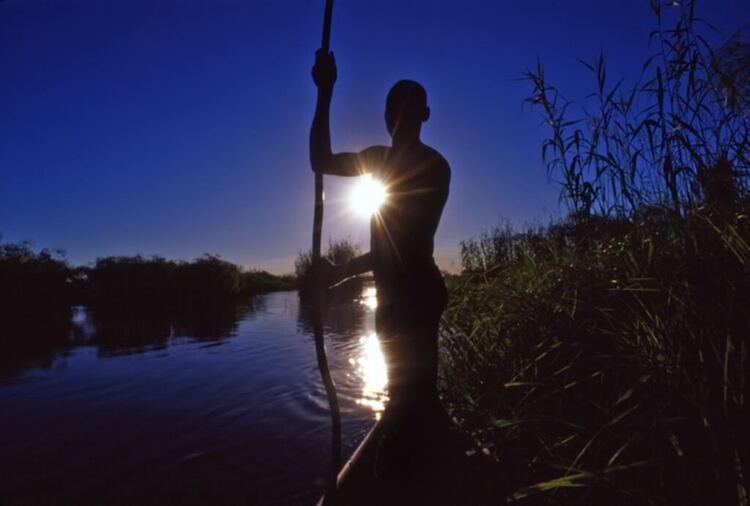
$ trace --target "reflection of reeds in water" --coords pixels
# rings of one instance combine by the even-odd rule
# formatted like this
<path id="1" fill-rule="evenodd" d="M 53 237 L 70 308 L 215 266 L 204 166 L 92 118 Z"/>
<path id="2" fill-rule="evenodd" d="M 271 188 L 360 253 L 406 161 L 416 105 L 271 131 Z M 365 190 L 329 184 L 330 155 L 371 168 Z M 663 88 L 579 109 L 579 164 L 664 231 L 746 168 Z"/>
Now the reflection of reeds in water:
<path id="1" fill-rule="evenodd" d="M 99 356 L 112 356 L 127 353 L 134 353 L 163 348 L 167 346 L 168 341 L 172 334 L 170 315 L 166 313 L 153 312 L 149 314 L 120 311 L 93 309 L 91 315 L 94 331 L 89 342 L 98 348 Z"/>
<path id="2" fill-rule="evenodd" d="M 358 302 L 361 298 L 365 282 L 361 277 L 352 278 L 330 290 L 324 292 L 322 300 L 323 319 L 326 330 L 341 335 L 349 335 L 351 329 L 359 327 L 367 309 Z M 311 334 L 313 330 L 313 320 L 314 312 L 313 299 L 300 290 L 299 295 L 300 300 L 299 313 L 299 321 L 300 327 L 304 333 Z"/>
<path id="3" fill-rule="evenodd" d="M 74 344 L 71 335 L 72 328 L 69 319 L 65 320 L 65 316 L 70 314 L 69 310 L 48 321 L 31 318 L 21 318 L 5 319 L 0 322 L 0 378 L 14 376 L 31 367 L 50 367 L 57 358 L 64 356 Z"/>
<path id="4" fill-rule="evenodd" d="M 234 335 L 241 320 L 251 311 L 253 306 L 250 302 L 232 302 L 201 307 L 191 306 L 160 311 L 146 311 L 138 312 L 95 308 L 92 312 L 94 331 L 91 342 L 98 345 L 102 354 L 115 354 L 162 348 L 168 345 L 170 338 L 179 336 L 200 340 L 220 340 Z"/>
<path id="5" fill-rule="evenodd" d="M 0 334 L 0 376 L 14 376 L 31 367 L 50 367 L 56 359 L 65 355 L 74 347 L 82 344 L 96 346 L 99 356 L 113 356 L 151 351 L 169 346 L 171 339 L 177 337 L 211 341 L 225 339 L 235 334 L 239 323 L 253 308 L 252 300 L 201 307 L 189 307 L 174 309 L 137 308 L 129 307 L 118 308 L 108 307 L 87 308 L 80 306 L 76 308 L 74 322 L 71 312 L 67 311 L 67 318 L 53 324 L 44 324 L 26 319 L 11 325 L 7 324 L 2 327 Z"/>

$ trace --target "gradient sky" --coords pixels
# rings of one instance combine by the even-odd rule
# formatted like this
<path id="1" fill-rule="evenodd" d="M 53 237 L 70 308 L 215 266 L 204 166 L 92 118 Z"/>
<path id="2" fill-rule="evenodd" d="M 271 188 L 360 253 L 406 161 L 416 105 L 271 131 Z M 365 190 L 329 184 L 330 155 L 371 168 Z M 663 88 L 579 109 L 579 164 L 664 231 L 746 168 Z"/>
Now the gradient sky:
<path id="1" fill-rule="evenodd" d="M 0 0 L 0 232 L 4 241 L 28 240 L 36 247 L 64 248 L 72 263 L 87 263 L 102 255 L 138 253 L 190 260 L 206 251 L 246 266 L 290 272 L 297 252 L 310 247 L 314 180 L 308 162 L 307 139 L 316 93 L 308 72 L 320 38 L 324 0 L 48 0 Z M 594 87 L 592 76 L 575 58 L 592 60 L 602 48 L 609 57 L 609 76 L 634 76 L 648 52 L 648 34 L 656 22 L 646 0 L 514 1 L 492 0 L 337 0 L 331 41 L 340 67 L 331 116 L 334 150 L 353 150 L 389 141 L 383 119 L 384 98 L 391 84 L 404 77 L 424 83 L 433 113 L 422 139 L 442 152 L 453 168 L 451 193 L 436 240 L 436 257 L 443 268 L 457 267 L 457 242 L 507 218 L 517 225 L 559 214 L 556 187 L 548 182 L 540 157 L 540 143 L 545 133 L 538 112 L 521 105 L 531 86 L 517 79 L 540 58 L 550 79 L 572 98 L 581 98 Z M 353 182 L 327 177 L 324 238 L 350 238 L 368 249 L 368 223 L 349 212 L 345 197 Z M 706 0 L 698 2 L 697 12 L 727 35 L 750 22 L 750 0 Z"/>

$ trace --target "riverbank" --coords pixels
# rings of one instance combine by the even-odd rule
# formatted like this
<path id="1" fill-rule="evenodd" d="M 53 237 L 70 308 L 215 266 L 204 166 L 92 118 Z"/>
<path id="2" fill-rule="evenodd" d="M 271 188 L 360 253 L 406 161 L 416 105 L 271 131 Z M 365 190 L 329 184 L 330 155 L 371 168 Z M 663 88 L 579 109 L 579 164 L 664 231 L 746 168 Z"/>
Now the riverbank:
<path id="1" fill-rule="evenodd" d="M 191 262 L 169 260 L 160 257 L 124 256 L 99 258 L 93 265 L 71 266 L 61 254 L 47 250 L 35 251 L 25 244 L 0 244 L 0 304 L 4 309 L 4 320 L 18 320 L 26 326 L 32 321 L 39 321 L 49 325 L 62 324 L 70 319 L 70 308 L 74 305 L 85 305 L 101 308 L 133 309 L 153 311 L 189 310 L 226 304 L 261 293 L 297 288 L 296 278 L 291 275 L 274 275 L 264 271 L 248 270 L 213 255 L 205 255 Z"/>
<path id="2" fill-rule="evenodd" d="M 451 301 L 442 323 L 442 391 L 446 405 L 474 440 L 478 451 L 484 451 L 500 464 L 511 489 L 508 499 L 544 504 L 742 504 L 750 469 L 750 436 L 747 431 L 750 360 L 750 222 L 746 208 L 724 218 L 704 209 L 695 209 L 683 217 L 651 207 L 633 221 L 595 218 L 579 223 L 572 221 L 518 233 L 502 227 L 464 244 L 465 274 L 449 279 Z"/>

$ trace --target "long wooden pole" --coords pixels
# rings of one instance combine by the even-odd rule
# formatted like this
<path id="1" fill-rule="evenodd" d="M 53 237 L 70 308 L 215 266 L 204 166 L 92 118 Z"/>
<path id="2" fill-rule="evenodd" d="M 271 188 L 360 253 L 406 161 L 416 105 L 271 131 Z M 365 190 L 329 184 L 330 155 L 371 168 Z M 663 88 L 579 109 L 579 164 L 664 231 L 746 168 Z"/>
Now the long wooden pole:
<path id="1" fill-rule="evenodd" d="M 323 504 L 331 504 L 334 500 L 337 474 L 341 466 L 341 422 L 340 411 L 335 386 L 328 365 L 324 342 L 322 316 L 322 293 L 317 293 L 314 301 L 313 318 L 313 328 L 318 366 L 326 392 L 330 409 L 332 428 L 331 457 L 331 473 Z M 312 257 L 314 265 L 321 259 L 321 241 L 324 199 L 322 174 L 315 172 L 315 202 L 313 222 Z M 325 8 L 321 49 L 326 55 L 330 49 L 330 35 L 333 0 L 326 0 Z"/>
<path id="2" fill-rule="evenodd" d="M 323 187 L 323 178 L 321 173 L 315 173 L 315 200 L 313 230 L 312 249 L 313 261 L 318 261 L 321 257 L 321 242 L 324 198 Z M 330 37 L 333 0 L 326 0 L 324 15 L 324 19 L 321 46 L 321 51 L 327 54 L 330 50 Z"/>

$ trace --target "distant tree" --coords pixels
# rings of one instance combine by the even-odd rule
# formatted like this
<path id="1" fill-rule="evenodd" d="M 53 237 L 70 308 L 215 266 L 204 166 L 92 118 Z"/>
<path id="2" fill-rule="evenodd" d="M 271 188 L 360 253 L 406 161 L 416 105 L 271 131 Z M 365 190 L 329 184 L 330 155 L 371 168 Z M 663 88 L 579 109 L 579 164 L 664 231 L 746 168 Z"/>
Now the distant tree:
<path id="1" fill-rule="evenodd" d="M 127 305 L 150 306 L 169 306 L 173 300 L 174 294 L 174 272 L 177 267 L 176 263 L 157 256 L 147 258 L 140 255 L 134 256 L 116 256 L 99 258 L 88 273 L 91 289 L 93 303 L 97 305 L 111 305 L 120 306 Z"/>
<path id="2" fill-rule="evenodd" d="M 221 259 L 218 255 L 212 255 L 207 253 L 192 262 L 179 264 L 175 271 L 176 284 L 179 290 L 178 298 L 183 301 L 198 301 L 202 303 L 209 303 L 237 297 L 241 294 L 243 286 L 242 272 L 239 266 Z"/>
<path id="3" fill-rule="evenodd" d="M 28 324 L 44 323 L 49 324 L 61 323 L 69 317 L 69 279 L 71 270 L 61 250 L 51 251 L 46 249 L 36 252 L 26 243 L 14 244 L 13 243 L 0 244 L 0 316 L 0 320 Z"/>

